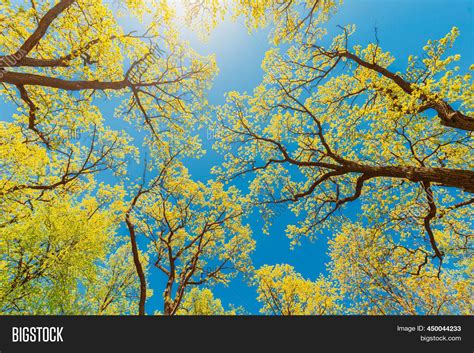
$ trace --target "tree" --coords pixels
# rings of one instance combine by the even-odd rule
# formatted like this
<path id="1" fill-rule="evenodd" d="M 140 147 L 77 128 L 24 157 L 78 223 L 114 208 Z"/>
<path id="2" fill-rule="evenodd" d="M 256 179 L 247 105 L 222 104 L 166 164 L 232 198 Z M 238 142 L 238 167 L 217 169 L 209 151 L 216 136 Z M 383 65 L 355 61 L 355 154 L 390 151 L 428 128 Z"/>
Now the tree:
<path id="1" fill-rule="evenodd" d="M 87 314 L 118 313 L 135 300 L 133 296 L 128 298 L 123 293 L 132 293 L 137 288 L 135 278 L 129 276 L 133 268 L 127 260 L 128 254 L 119 249 L 116 254 L 118 238 L 114 237 L 117 223 L 117 216 L 114 205 L 104 212 L 99 204 L 114 202 L 108 196 L 105 188 L 96 198 L 86 196 L 81 201 L 66 195 L 62 195 L 48 202 L 36 203 L 28 211 L 22 210 L 21 218 L 2 226 L 2 238 L 0 244 L 2 274 L 0 278 L 0 307 L 2 313 L 56 314 Z M 120 269 L 117 269 L 117 261 L 120 261 Z M 116 311 L 110 309 L 116 307 Z"/>
<path id="2" fill-rule="evenodd" d="M 290 265 L 280 265 L 270 266 L 266 265 L 255 271 L 255 276 L 254 280 L 257 287 L 258 296 L 257 300 L 262 303 L 261 313 L 265 314 L 282 315 L 320 315 L 337 314 L 340 312 L 341 306 L 339 302 L 340 298 L 336 289 L 326 278 L 320 277 L 316 281 L 312 281 L 305 279 Z"/>
<path id="3" fill-rule="evenodd" d="M 467 315 L 473 311 L 471 280 L 469 276 L 467 264 L 470 258 L 466 257 L 461 262 L 444 270 L 443 276 L 438 279 L 438 269 L 431 264 L 424 264 L 427 260 L 426 254 L 422 248 L 412 250 L 397 244 L 389 234 L 385 234 L 381 229 L 364 227 L 360 224 L 345 224 L 340 231 L 330 242 L 330 269 L 331 277 L 337 282 L 343 297 L 350 305 L 346 312 L 358 314 L 385 315 L 428 315 L 463 314 Z M 442 242 L 447 241 L 449 236 L 444 235 Z"/>
<path id="4" fill-rule="evenodd" d="M 207 288 L 202 289 L 202 290 L 197 287 L 193 287 L 184 297 L 176 314 L 179 315 L 198 315 L 202 316 L 215 315 L 235 315 L 236 311 L 232 310 L 226 311 L 223 306 L 219 299 L 215 299 L 213 294 L 211 290 Z"/>
<path id="5" fill-rule="evenodd" d="M 84 294 L 78 293 L 78 300 L 85 309 L 82 313 L 92 313 L 98 315 L 133 315 L 136 311 L 136 303 L 139 296 L 139 286 L 137 282 L 135 268 L 128 244 L 125 240 L 120 243 L 111 249 L 109 256 L 103 264 L 98 266 L 97 274 L 87 285 L 87 292 Z"/>
<path id="6" fill-rule="evenodd" d="M 411 233 L 417 244 L 421 241 L 429 258 L 442 263 L 447 249 L 440 249 L 435 233 L 449 232 L 460 250 L 469 251 L 469 216 L 474 188 L 474 174 L 470 160 L 465 158 L 472 149 L 471 133 L 465 128 L 472 108 L 470 74 L 454 75 L 447 65 L 459 58 L 459 54 L 443 58 L 446 47 L 451 45 L 457 33 L 456 28 L 439 41 L 430 41 L 426 47 L 426 57 L 421 63 L 412 57 L 403 79 L 411 88 L 403 89 L 401 74 L 391 77 L 387 68 L 394 60 L 390 54 L 382 51 L 377 42 L 364 49 L 357 45 L 353 49 L 354 55 L 348 59 L 347 38 L 352 32 L 352 27 L 346 27 L 327 50 L 316 44 L 325 31 L 315 26 L 307 35 L 300 37 L 283 55 L 276 49 L 268 52 L 263 65 L 266 73 L 262 83 L 252 95 L 229 93 L 226 105 L 217 111 L 222 132 L 216 148 L 225 151 L 225 164 L 216 171 L 224 178 L 254 175 L 250 189 L 256 203 L 270 218 L 274 211 L 273 204 L 288 203 L 293 211 L 302 218 L 301 223 L 287 227 L 287 235 L 297 244 L 302 236 L 314 237 L 322 227 L 333 227 L 339 211 L 348 204 L 357 200 L 364 211 L 360 216 L 364 222 L 378 224 L 396 237 L 400 231 Z M 441 115 L 438 121 L 427 112 L 431 109 Z M 341 72 L 334 69 L 339 63 L 346 63 Z M 410 214 L 400 215 L 401 208 L 411 210 Z M 427 237 L 418 241 L 421 229 Z"/>
<path id="7" fill-rule="evenodd" d="M 177 39 L 176 31 L 171 26 L 172 9 L 160 3 L 155 4 L 154 22 L 140 35 L 135 32 L 124 33 L 110 9 L 101 2 L 85 0 L 61 0 L 50 8 L 48 3 L 25 2 L 25 5 L 5 3 L 1 8 L 3 16 L 14 20 L 3 24 L 0 51 L 11 54 L 0 56 L 2 95 L 18 106 L 19 114 L 15 116 L 15 126 L 20 127 L 26 141 L 43 146 L 52 155 L 65 165 L 69 165 L 76 135 L 96 138 L 98 134 L 109 130 L 104 127 L 98 100 L 112 96 L 123 101 L 121 112 L 138 125 L 145 125 L 150 131 L 153 139 L 165 141 L 167 134 L 188 137 L 187 133 L 198 120 L 197 111 L 206 103 L 203 93 L 208 86 L 215 70 L 213 58 L 202 58 Z M 84 174 L 93 173 L 95 169 L 81 170 L 68 170 L 60 185 L 67 183 L 73 174 L 75 179 Z M 141 1 L 129 2 L 130 10 L 141 15 L 148 7 Z M 91 149 L 97 143 L 92 138 Z M 128 145 L 122 141 L 121 146 Z"/>
<path id="8" fill-rule="evenodd" d="M 236 188 L 232 187 L 226 191 L 221 183 L 209 181 L 207 185 L 190 179 L 185 168 L 172 165 L 171 159 L 157 177 L 151 180 L 147 186 L 141 185 L 133 199 L 126 217 L 126 221 L 134 247 L 134 255 L 138 257 L 136 238 L 139 234 L 146 239 L 150 261 L 166 278 L 163 294 L 165 315 L 175 315 L 181 308 L 181 304 L 190 289 L 196 286 L 220 283 L 225 284 L 238 273 L 248 273 L 251 269 L 250 253 L 254 250 L 255 244 L 249 226 L 243 224 L 246 199 L 240 196 Z M 140 314 L 145 314 L 145 300 L 146 280 L 144 275 L 139 273 L 144 270 L 142 264 L 136 261 L 142 287 L 142 295 L 139 307 Z"/>
<path id="9" fill-rule="evenodd" d="M 116 114 L 148 133 L 143 148 L 158 154 L 186 141 L 194 147 L 184 152 L 182 156 L 199 156 L 200 146 L 192 134 L 196 125 L 204 120 L 200 113 L 207 103 L 204 95 L 216 70 L 213 58 L 204 58 L 193 52 L 185 42 L 180 41 L 172 23 L 173 11 L 165 2 L 126 1 L 127 8 L 145 24 L 144 13 L 154 17 L 148 27 L 125 33 L 118 22 L 119 11 L 114 11 L 104 2 L 85 0 L 63 0 L 52 2 L 3 2 L 0 6 L 0 53 L 0 69 L 1 95 L 8 102 L 19 107 L 11 122 L 2 122 L 0 152 L 2 157 L 1 198 L 2 215 L 0 223 L 11 239 L 5 245 L 9 250 L 12 244 L 28 244 L 26 249 L 21 245 L 19 252 L 45 252 L 35 265 L 41 269 L 51 256 L 47 233 L 36 244 L 22 228 L 46 222 L 44 215 L 55 205 L 69 205 L 76 218 L 68 220 L 72 226 L 94 227 L 94 219 L 104 212 L 113 214 L 113 227 L 118 227 L 126 213 L 125 200 L 128 192 L 97 182 L 99 172 L 110 172 L 128 188 L 130 166 L 139 156 L 138 149 L 131 144 L 131 137 L 123 131 L 115 131 L 106 125 L 101 105 L 107 99 L 118 103 Z M 61 276 L 43 278 L 43 269 L 23 273 L 24 259 L 5 252 L 1 259 L 10 264 L 4 278 L 7 296 L 21 282 L 22 294 L 33 300 L 32 288 L 22 285 L 31 280 L 45 290 L 46 301 L 59 297 L 44 284 L 49 281 L 57 288 L 74 292 L 73 296 L 63 296 L 61 300 L 71 306 L 66 309 L 53 305 L 50 312 L 82 310 L 75 304 L 80 296 L 91 299 L 87 293 L 78 291 L 78 283 L 88 281 L 99 305 L 94 312 L 114 313 L 118 310 L 127 310 L 127 297 L 136 283 L 129 278 L 128 258 L 122 253 L 123 268 L 116 268 L 117 255 L 101 252 L 77 262 L 84 268 L 74 268 L 81 278 L 71 277 L 71 283 L 61 286 Z M 102 230 L 91 230 L 91 234 L 99 237 L 93 248 L 122 252 L 112 240 L 113 232 Z M 67 233 L 68 226 L 50 231 L 64 240 L 55 245 L 58 251 L 69 253 L 68 244 L 80 235 Z M 114 284 L 107 288 L 92 280 L 92 271 L 99 277 L 109 278 Z M 114 190 L 119 200 L 107 201 L 100 195 L 108 190 Z M 51 212 L 57 218 L 50 221 L 64 224 L 67 214 Z M 82 212 L 81 206 L 85 199 L 97 209 Z M 145 255 L 133 252 L 134 266 Z M 6 297 L 1 300 L 10 312 L 12 305 Z M 21 309 L 15 304 L 18 311 L 34 310 L 25 304 Z M 62 269 L 61 263 L 51 263 L 52 268 Z M 20 269 L 21 278 L 17 278 L 15 266 Z"/>

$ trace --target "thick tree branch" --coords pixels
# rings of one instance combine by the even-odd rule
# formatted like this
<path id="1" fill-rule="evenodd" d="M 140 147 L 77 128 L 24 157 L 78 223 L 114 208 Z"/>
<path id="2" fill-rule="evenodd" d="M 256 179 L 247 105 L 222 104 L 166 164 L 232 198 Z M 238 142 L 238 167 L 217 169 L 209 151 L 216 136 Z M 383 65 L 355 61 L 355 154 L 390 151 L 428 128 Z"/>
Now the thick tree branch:
<path id="1" fill-rule="evenodd" d="M 445 186 L 458 188 L 474 194 L 474 171 L 466 170 L 443 168 L 416 167 L 408 166 L 370 166 L 357 163 L 351 163 L 346 167 L 348 171 L 370 175 L 372 177 L 388 177 L 405 179 L 414 182 L 427 182 L 439 184 Z"/>
<path id="2" fill-rule="evenodd" d="M 432 100 L 422 93 L 420 99 L 423 101 L 424 105 L 420 110 L 421 111 L 431 108 L 437 112 L 442 124 L 446 126 L 468 131 L 474 131 L 474 118 L 468 116 L 454 109 L 453 107 L 443 100 Z M 377 72 L 396 83 L 404 92 L 411 95 L 414 90 L 411 85 L 411 83 L 407 81 L 400 76 L 375 63 L 370 63 L 347 51 L 342 51 L 340 52 L 326 52 L 326 55 L 338 57 L 343 57 L 352 60 L 361 66 Z"/>
<path id="3" fill-rule="evenodd" d="M 432 248 L 435 253 L 435 256 L 442 262 L 444 254 L 440 251 L 437 245 L 435 237 L 431 227 L 431 220 L 436 217 L 437 210 L 436 205 L 434 200 L 434 196 L 429 182 L 423 182 L 423 187 L 426 193 L 429 209 L 428 213 L 424 219 L 424 226 L 427 233 L 429 237 L 430 243 Z"/>
<path id="4" fill-rule="evenodd" d="M 16 53 L 14 54 L 4 56 L 0 56 L 0 67 L 4 67 L 4 64 L 8 66 L 17 66 L 23 59 L 28 64 L 36 63 L 36 66 L 50 66 L 46 61 L 39 59 L 25 58 L 33 49 L 45 35 L 52 22 L 63 12 L 75 2 L 75 0 L 61 0 L 60 2 L 48 11 L 40 21 L 36 29 L 26 40 Z M 15 65 L 9 65 L 6 63 L 15 63 Z"/>
<path id="5" fill-rule="evenodd" d="M 140 260 L 138 247 L 137 245 L 135 227 L 131 219 L 131 214 L 142 192 L 141 188 L 134 198 L 130 207 L 127 212 L 125 216 L 125 220 L 129 231 L 130 239 L 132 250 L 134 264 L 139 278 L 140 284 L 139 312 L 138 313 L 139 316 L 145 315 L 145 305 L 146 299 L 147 285 L 143 267 Z"/>
<path id="6" fill-rule="evenodd" d="M 33 74 L 11 72 L 5 71 L 0 79 L 0 81 L 18 86 L 21 85 L 30 85 L 47 87 L 71 91 L 88 90 L 120 90 L 131 86 L 132 84 L 126 79 L 119 81 L 112 82 L 94 81 L 73 81 L 50 77 Z"/>

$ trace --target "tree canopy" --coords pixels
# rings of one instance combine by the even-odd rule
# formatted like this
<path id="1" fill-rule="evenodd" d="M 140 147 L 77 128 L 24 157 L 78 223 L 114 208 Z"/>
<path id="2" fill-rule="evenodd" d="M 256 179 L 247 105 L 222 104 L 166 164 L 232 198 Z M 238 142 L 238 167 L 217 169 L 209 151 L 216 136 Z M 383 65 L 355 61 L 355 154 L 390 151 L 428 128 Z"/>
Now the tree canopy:
<path id="1" fill-rule="evenodd" d="M 403 64 L 397 52 L 386 52 L 376 33 L 371 44 L 354 44 L 355 25 L 346 24 L 330 39 L 325 24 L 343 4 L 334 0 L 298 1 L 182 0 L 180 15 L 177 2 L 162 0 L 47 0 L 7 0 L 0 4 L 0 94 L 5 106 L 14 107 L 13 114 L 4 113 L 0 125 L 0 311 L 7 314 L 152 314 L 150 302 L 164 315 L 237 315 L 251 310 L 224 305 L 216 295 L 218 286 L 231 286 L 236 278 L 253 288 L 261 314 L 275 315 L 380 314 L 472 314 L 472 223 L 474 183 L 473 157 L 474 105 L 472 75 L 456 66 L 463 59 L 454 50 L 459 31 L 455 26 L 444 37 L 430 40 Z M 218 71 L 215 57 L 200 55 L 182 36 L 181 23 L 207 37 L 220 22 L 243 18 L 249 31 L 270 28 L 261 82 L 251 93 L 228 91 L 224 105 L 210 105 L 209 93 Z M 329 232 L 327 270 L 306 278 L 291 264 L 271 263 L 253 266 L 253 255 L 258 249 L 255 232 L 271 233 L 271 225 L 278 221 L 280 207 L 289 208 L 296 221 L 285 228 L 292 249 L 320 239 L 323 232 Z M 223 158 L 213 169 L 213 180 L 200 180 L 189 173 L 188 164 L 207 155 L 199 135 L 206 126 L 219 132 L 213 147 Z M 263 230 L 250 227 L 249 220 L 262 214 Z"/>

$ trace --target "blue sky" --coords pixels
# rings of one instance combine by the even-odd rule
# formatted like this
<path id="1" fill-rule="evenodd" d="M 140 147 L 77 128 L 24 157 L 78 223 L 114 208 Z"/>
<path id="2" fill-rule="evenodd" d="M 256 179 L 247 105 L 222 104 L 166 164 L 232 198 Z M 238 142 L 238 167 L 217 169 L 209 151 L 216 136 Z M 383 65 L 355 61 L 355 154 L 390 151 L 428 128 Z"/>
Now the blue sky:
<path id="1" fill-rule="evenodd" d="M 465 71 L 473 61 L 474 52 L 473 47 L 473 1 L 466 0 L 346 0 L 337 13 L 325 26 L 329 30 L 328 41 L 338 32 L 337 25 L 355 24 L 357 28 L 356 34 L 351 37 L 351 45 L 358 44 L 365 45 L 374 40 L 374 28 L 377 27 L 378 37 L 382 48 L 393 53 L 397 59 L 391 68 L 403 71 L 409 54 L 421 54 L 423 45 L 430 39 L 442 38 L 453 26 L 459 27 L 461 35 L 456 42 L 453 52 L 461 54 L 462 58 L 460 62 L 461 71 Z M 216 28 L 206 42 L 201 41 L 191 30 L 183 30 L 192 47 L 201 54 L 215 54 L 220 72 L 209 95 L 209 99 L 212 104 L 223 104 L 225 92 L 234 90 L 251 92 L 260 82 L 263 74 L 261 63 L 266 51 L 270 47 L 267 40 L 268 30 L 262 30 L 249 34 L 242 18 L 234 22 L 227 20 Z M 258 246 L 253 257 L 254 264 L 257 268 L 264 264 L 289 263 L 306 278 L 314 279 L 325 272 L 325 264 L 328 260 L 326 240 L 331 234 L 322 234 L 316 242 L 303 241 L 302 245 L 290 251 L 290 243 L 284 234 L 285 227 L 296 219 L 286 210 L 275 220 L 269 236 L 262 234 L 262 220 L 256 212 L 249 220 Z M 255 289 L 250 287 L 241 279 L 235 279 L 228 287 L 218 286 L 214 289 L 215 296 L 220 298 L 225 306 L 231 303 L 237 306 L 243 306 L 250 314 L 258 314 L 259 305 L 256 301 Z M 195 179 L 205 181 L 213 177 L 210 172 L 212 167 L 219 164 L 222 159 L 212 148 L 213 139 L 207 139 L 207 130 L 202 130 L 201 134 L 207 154 L 200 161 L 188 161 L 187 166 Z M 163 280 L 157 272 L 153 272 L 149 283 L 156 293 L 147 303 L 149 314 L 162 309 L 162 298 Z M 127 124 L 111 117 L 117 101 L 110 101 L 103 104 L 101 108 L 107 121 L 115 128 L 126 128 Z M 14 108 L 10 105 L 2 104 L 2 120 L 9 120 Z M 348 206 L 348 215 L 356 213 L 349 208 L 358 208 L 357 203 Z M 106 176 L 105 181 L 115 182 Z"/>

